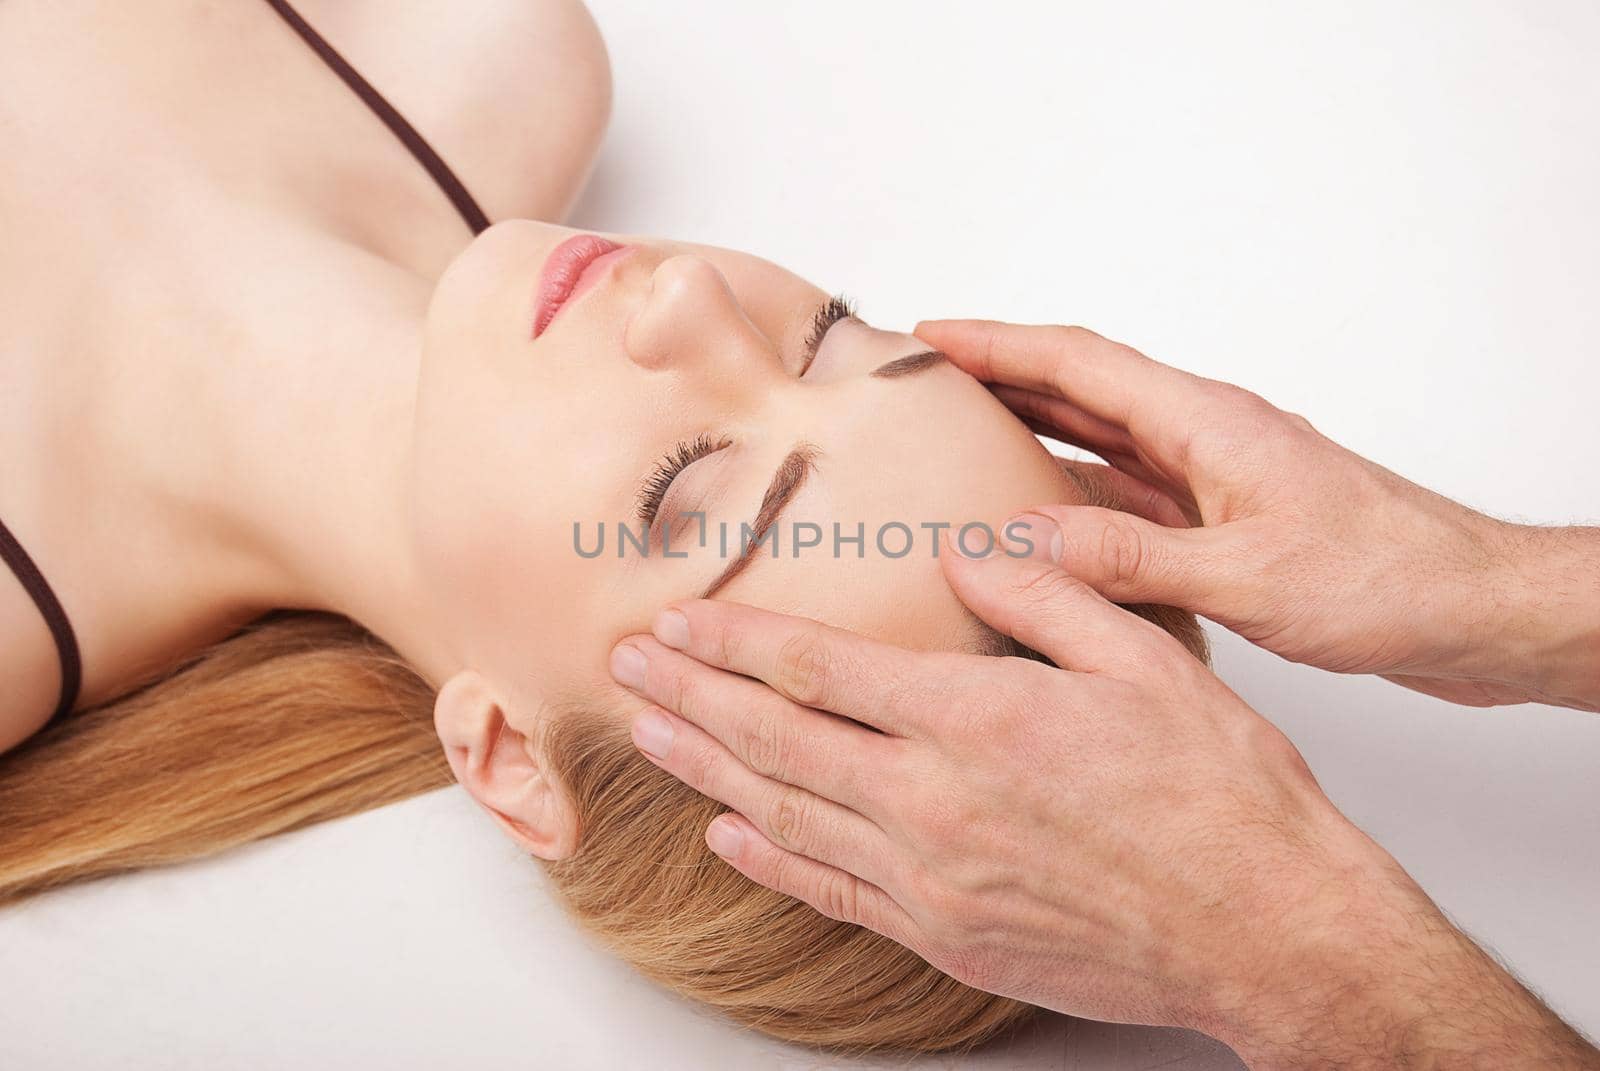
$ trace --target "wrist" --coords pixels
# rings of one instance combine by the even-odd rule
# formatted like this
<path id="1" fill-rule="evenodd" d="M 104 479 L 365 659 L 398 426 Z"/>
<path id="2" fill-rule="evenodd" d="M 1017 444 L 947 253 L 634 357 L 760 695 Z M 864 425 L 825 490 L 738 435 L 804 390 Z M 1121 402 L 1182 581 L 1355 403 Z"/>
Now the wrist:
<path id="1" fill-rule="evenodd" d="M 1491 604 L 1492 621 L 1468 654 L 1469 669 L 1475 677 L 1510 685 L 1526 693 L 1530 700 L 1583 709 L 1600 710 L 1600 527 L 1546 527 L 1500 524 Z"/>
<path id="2" fill-rule="evenodd" d="M 1415 973 L 1403 960 L 1421 943 L 1443 944 L 1438 924 L 1448 925 L 1428 898 L 1386 853 L 1351 824 L 1322 823 L 1318 864 L 1299 868 L 1294 880 L 1273 891 L 1277 908 L 1252 911 L 1252 946 L 1228 968 L 1233 974 L 1215 980 L 1211 1022 L 1190 1024 L 1228 1043 L 1254 1071 L 1307 1064 L 1361 1067 L 1364 1063 L 1350 1058 L 1350 1049 L 1372 1048 L 1376 1042 L 1358 1037 L 1347 1020 L 1366 1020 L 1364 1034 L 1381 1018 L 1409 1023 L 1406 993 L 1392 991 L 1393 979 Z"/>
<path id="3" fill-rule="evenodd" d="M 1452 924 L 1397 862 L 1348 822 L 1346 831 L 1334 831 L 1325 867 L 1296 888 L 1283 890 L 1286 907 L 1271 926 L 1257 926 L 1257 955 L 1238 966 L 1248 983 L 1219 986 L 1213 1021 L 1192 1024 L 1229 1044 L 1254 1071 L 1334 1066 L 1345 1068 L 1600 1068 L 1600 1055 Z"/>

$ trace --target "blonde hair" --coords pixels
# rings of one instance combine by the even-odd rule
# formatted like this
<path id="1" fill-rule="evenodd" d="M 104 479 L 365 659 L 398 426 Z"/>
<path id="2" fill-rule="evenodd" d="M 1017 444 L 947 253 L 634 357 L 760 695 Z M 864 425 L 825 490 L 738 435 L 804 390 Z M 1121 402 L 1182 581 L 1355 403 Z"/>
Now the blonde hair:
<path id="1" fill-rule="evenodd" d="M 258 839 L 395 802 L 454 782 L 432 726 L 432 690 L 393 651 L 342 616 L 302 613 L 271 613 L 234 636 L 199 653 L 172 672 L 117 700 L 67 716 L 0 757 L 0 904 L 68 882 L 207 855 Z"/>
<path id="2" fill-rule="evenodd" d="M 570 913 L 646 976 L 770 1035 L 836 1049 L 928 1051 L 970 1047 L 1021 1024 L 1037 1010 L 1031 1006 L 967 987 L 930 966 L 906 948 L 872 931 L 827 918 L 800 902 L 752 883 L 712 854 L 703 842 L 704 827 L 725 807 L 697 793 L 639 756 L 624 726 L 569 715 L 555 721 L 544 748 L 576 807 L 582 834 L 578 852 L 547 868 Z M 1130 610 L 1170 631 L 1199 659 L 1207 660 L 1206 640 L 1193 616 L 1168 607 L 1130 606 Z M 1050 660 L 1000 633 L 992 633 L 988 653 Z"/>
<path id="3" fill-rule="evenodd" d="M 207 855 L 258 839 L 386 804 L 453 783 L 432 727 L 433 690 L 392 651 L 353 622 L 329 614 L 273 613 L 124 698 L 70 716 L 0 758 L 0 903 L 74 881 Z M 1027 1019 L 1033 1008 L 963 986 L 885 937 L 825 918 L 801 903 L 751 883 L 708 852 L 702 838 L 706 823 L 723 809 L 640 758 L 620 726 L 572 716 L 556 722 L 543 745 L 559 777 L 573 796 L 581 823 L 580 848 L 572 857 L 547 868 L 570 913 L 646 975 L 775 1037 L 847 1050 L 939 1050 L 973 1045 Z M 1204 643 L 1192 617 L 1162 608 L 1153 617 L 1204 658 Z M 1030 653 L 1003 639 L 997 653 Z"/>

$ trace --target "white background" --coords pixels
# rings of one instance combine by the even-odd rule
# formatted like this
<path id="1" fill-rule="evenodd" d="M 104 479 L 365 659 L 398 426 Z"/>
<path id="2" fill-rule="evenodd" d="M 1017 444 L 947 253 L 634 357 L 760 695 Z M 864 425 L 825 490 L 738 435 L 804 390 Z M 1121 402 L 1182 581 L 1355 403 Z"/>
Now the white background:
<path id="1" fill-rule="evenodd" d="M 1397 472 L 1496 515 L 1548 522 L 1596 520 L 1600 317 L 1600 75 L 1600 9 L 1591 3 L 1089 4 L 635 2 L 596 0 L 616 73 L 616 113 L 593 185 L 572 222 L 748 248 L 857 298 L 869 321 L 906 330 L 920 316 L 959 315 L 1083 323 L 1187 369 L 1247 385 Z M 505 845 L 455 789 L 206 862 L 65 891 L 0 914 L 0 1067 L 270 1067 L 811 1068 L 843 1065 L 742 1034 L 659 991 L 589 946 L 544 894 L 538 870 Z M 1219 672 L 1299 744 L 1333 800 L 1400 859 L 1450 914 L 1582 1029 L 1600 1033 L 1600 842 L 1600 717 L 1536 707 L 1462 710 L 1372 680 L 1339 678 L 1288 665 L 1215 632 Z M 1050 1020 L 1008 1047 L 913 1067 L 1067 1068 L 1234 1067 L 1233 1057 L 1191 1034 Z"/>

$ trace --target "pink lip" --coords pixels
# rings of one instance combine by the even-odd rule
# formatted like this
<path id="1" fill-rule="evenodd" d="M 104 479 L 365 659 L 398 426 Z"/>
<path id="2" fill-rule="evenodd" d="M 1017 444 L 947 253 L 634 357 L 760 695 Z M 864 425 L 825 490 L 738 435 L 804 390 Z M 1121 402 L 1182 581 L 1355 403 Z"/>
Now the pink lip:
<path id="1" fill-rule="evenodd" d="M 538 285 L 532 336 L 538 338 L 562 308 L 573 299 L 595 286 L 604 275 L 606 267 L 626 257 L 633 249 L 594 235 L 582 234 L 566 239 L 553 250 L 543 265 Z"/>

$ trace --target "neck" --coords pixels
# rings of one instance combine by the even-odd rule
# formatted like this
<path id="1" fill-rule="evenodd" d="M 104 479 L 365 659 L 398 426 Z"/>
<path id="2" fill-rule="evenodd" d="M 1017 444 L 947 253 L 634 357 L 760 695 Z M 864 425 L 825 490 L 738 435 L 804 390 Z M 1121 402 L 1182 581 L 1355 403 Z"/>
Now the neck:
<path id="1" fill-rule="evenodd" d="M 277 295 L 277 306 L 247 324 L 207 325 L 198 340 L 229 339 L 228 345 L 190 345 L 162 355 L 159 368 L 145 369 L 154 389 L 131 392 L 111 421 L 123 433 L 106 439 L 128 449 L 112 466 L 161 516 L 151 521 L 173 570 L 170 580 L 190 621 L 238 623 L 278 608 L 321 610 L 346 615 L 381 637 L 435 684 L 452 668 L 450 654 L 427 624 L 412 548 L 409 494 L 413 413 L 428 283 L 393 268 L 367 264 L 340 275 L 336 293 Z M 179 400 L 153 412 L 149 398 Z"/>

